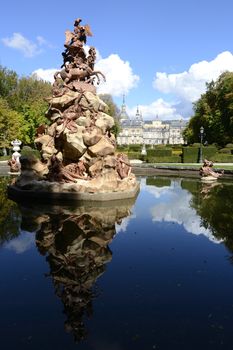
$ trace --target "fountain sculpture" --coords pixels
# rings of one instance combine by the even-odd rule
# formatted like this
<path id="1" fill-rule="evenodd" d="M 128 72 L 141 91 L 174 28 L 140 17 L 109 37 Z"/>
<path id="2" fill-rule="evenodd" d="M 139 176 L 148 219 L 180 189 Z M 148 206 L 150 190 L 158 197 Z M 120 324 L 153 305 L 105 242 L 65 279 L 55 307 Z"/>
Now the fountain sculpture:
<path id="1" fill-rule="evenodd" d="M 201 176 L 201 181 L 204 182 L 211 182 L 215 181 L 220 177 L 223 175 L 224 171 L 223 171 L 220 173 L 217 172 L 213 170 L 213 162 L 206 159 L 205 159 L 202 166 L 199 170 L 199 172 Z"/>
<path id="2" fill-rule="evenodd" d="M 50 126 L 42 125 L 37 129 L 35 142 L 40 150 L 41 154 L 41 160 L 28 157 L 21 157 L 21 174 L 14 185 L 9 186 L 8 192 L 11 197 L 24 198 L 30 197 L 52 199 L 110 200 L 133 197 L 137 194 L 139 186 L 134 176 L 131 172 L 131 167 L 127 156 L 123 154 L 116 154 L 116 141 L 112 129 L 114 125 L 114 119 L 108 113 L 108 106 L 97 96 L 95 83 L 100 84 L 100 78 L 106 79 L 101 72 L 94 69 L 96 57 L 96 51 L 94 47 L 89 47 L 87 54 L 85 45 L 87 37 L 92 35 L 89 25 L 80 26 L 81 18 L 75 19 L 73 32 L 66 30 L 65 50 L 62 54 L 63 60 L 62 69 L 55 73 L 52 91 L 52 97 L 47 99 L 49 103 L 49 108 L 46 115 L 50 122 Z"/>

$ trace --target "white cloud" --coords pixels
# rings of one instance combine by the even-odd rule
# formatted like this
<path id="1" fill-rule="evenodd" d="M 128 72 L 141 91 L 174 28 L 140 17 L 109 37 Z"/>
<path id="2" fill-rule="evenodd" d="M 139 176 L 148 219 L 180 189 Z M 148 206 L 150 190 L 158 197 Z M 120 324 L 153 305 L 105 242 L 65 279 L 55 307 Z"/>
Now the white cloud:
<path id="1" fill-rule="evenodd" d="M 103 93 L 110 94 L 113 96 L 119 96 L 124 93 L 128 93 L 132 88 L 136 87 L 139 80 L 138 76 L 134 74 L 130 65 L 128 61 L 123 61 L 118 55 L 114 54 L 111 55 L 106 58 L 102 58 L 100 54 L 97 49 L 97 61 L 95 66 L 95 70 L 101 71 L 106 77 L 106 82 L 101 81 L 101 82 L 97 89 L 98 93 Z M 54 80 L 53 75 L 58 69 L 53 68 L 49 69 L 45 69 L 39 68 L 32 73 L 32 75 L 36 75 L 38 78 L 48 81 L 52 83 Z M 85 48 L 86 52 L 88 49 L 88 45 Z"/>
<path id="2" fill-rule="evenodd" d="M 131 214 L 131 215 L 122 219 L 121 223 L 116 223 L 115 225 L 116 233 L 122 232 L 126 232 L 126 230 L 131 220 L 136 218 L 136 215 L 135 214 Z"/>
<path id="3" fill-rule="evenodd" d="M 24 56 L 30 58 L 35 56 L 43 52 L 42 46 L 46 46 L 51 48 L 52 46 L 48 41 L 41 36 L 37 36 L 35 43 L 31 41 L 25 37 L 20 33 L 13 33 L 12 37 L 4 38 L 1 39 L 1 40 L 5 46 L 18 50 L 23 53 Z"/>
<path id="4" fill-rule="evenodd" d="M 41 79 L 48 82 L 53 83 L 54 81 L 54 76 L 55 72 L 59 70 L 55 68 L 47 69 L 40 68 L 32 72 L 32 76 L 36 77 L 37 79 Z"/>
<path id="5" fill-rule="evenodd" d="M 19 254 L 23 253 L 28 250 L 31 249 L 34 244 L 35 238 L 33 233 L 25 231 L 21 231 L 21 232 L 20 236 L 14 239 L 13 239 L 8 243 L 5 246 L 7 249 L 12 250 L 16 253 Z"/>
<path id="6" fill-rule="evenodd" d="M 195 101 L 199 98 L 201 94 L 205 92 L 206 88 L 206 83 L 217 79 L 222 72 L 227 71 L 233 71 L 233 55 L 228 51 L 226 51 L 221 53 L 215 58 L 211 61 L 203 61 L 192 64 L 189 70 L 181 73 L 173 74 L 168 74 L 164 72 L 157 72 L 153 84 L 154 88 L 164 93 L 170 93 L 174 94 L 177 98 L 191 102 Z"/>
<path id="7" fill-rule="evenodd" d="M 156 199 L 159 199 L 157 204 L 150 209 L 152 215 L 153 221 L 163 222 L 174 222 L 180 225 L 183 225 L 186 231 L 193 234 L 198 235 L 202 234 L 206 236 L 209 240 L 215 243 L 219 243 L 222 241 L 216 239 L 212 234 L 210 230 L 203 227 L 201 223 L 201 218 L 196 213 L 195 209 L 190 206 L 192 195 L 188 191 L 181 189 L 180 185 L 179 180 L 173 180 L 170 187 L 164 187 L 158 188 L 154 186 L 144 186 L 143 189 L 149 192 L 154 195 Z"/>
<path id="8" fill-rule="evenodd" d="M 107 93 L 113 96 L 120 96 L 125 93 L 126 95 L 132 88 L 136 87 L 139 80 L 139 76 L 135 75 L 128 61 L 124 61 L 116 54 L 112 54 L 106 58 L 100 58 L 97 62 L 95 68 L 96 70 L 100 70 L 106 77 L 106 82 L 101 84 L 98 88 L 98 93 Z"/>
<path id="9" fill-rule="evenodd" d="M 171 120 L 178 119 L 182 118 L 182 115 L 178 112 L 176 108 L 176 104 L 174 104 L 167 102 L 161 98 L 159 98 L 153 102 L 149 105 L 138 105 L 139 110 L 142 114 L 144 120 L 153 120 L 158 115 L 159 119 L 162 120 Z M 132 107 L 134 108 L 127 108 L 127 112 L 130 117 L 132 118 L 135 116 L 136 112 L 137 106 Z"/>

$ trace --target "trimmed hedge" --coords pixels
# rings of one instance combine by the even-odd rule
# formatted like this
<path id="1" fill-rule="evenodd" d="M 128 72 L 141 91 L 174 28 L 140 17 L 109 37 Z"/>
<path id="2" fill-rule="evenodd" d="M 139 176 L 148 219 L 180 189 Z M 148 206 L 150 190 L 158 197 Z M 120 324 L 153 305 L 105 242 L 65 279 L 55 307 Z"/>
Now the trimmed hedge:
<path id="1" fill-rule="evenodd" d="M 219 150 L 219 153 L 224 154 L 231 154 L 232 152 L 231 148 L 223 148 Z"/>
<path id="2" fill-rule="evenodd" d="M 213 162 L 220 163 L 233 163 L 233 155 L 229 154 L 223 154 L 219 153 L 210 158 Z"/>
<path id="3" fill-rule="evenodd" d="M 172 149 L 170 148 L 166 148 L 165 147 L 161 148 L 149 149 L 147 151 L 147 156 L 150 157 L 168 157 L 172 156 Z"/>
<path id="4" fill-rule="evenodd" d="M 214 146 L 207 146 L 209 147 L 204 147 L 202 148 L 203 152 L 203 158 L 205 158 L 209 159 L 211 157 L 215 156 L 215 155 L 217 152 L 217 148 Z"/>
<path id="5" fill-rule="evenodd" d="M 185 163 L 197 163 L 199 162 L 200 154 L 200 147 L 195 147 L 183 147 L 182 150 L 182 162 Z M 202 146 L 202 158 L 205 159 L 205 158 L 210 159 L 210 158 L 215 156 L 217 152 L 217 148 L 214 146 Z"/>
<path id="6" fill-rule="evenodd" d="M 197 163 L 199 158 L 199 147 L 183 147 L 182 150 L 182 162 L 185 163 Z"/>
<path id="7" fill-rule="evenodd" d="M 142 156 L 139 152 L 128 152 L 126 153 L 129 159 L 141 159 L 141 155 Z"/>
<path id="8" fill-rule="evenodd" d="M 141 152 L 142 148 L 142 145 L 129 145 L 128 148 L 129 152 Z"/>
<path id="9" fill-rule="evenodd" d="M 148 157 L 147 155 L 146 161 L 149 163 L 181 163 L 181 157 L 179 156 L 161 157 Z"/>

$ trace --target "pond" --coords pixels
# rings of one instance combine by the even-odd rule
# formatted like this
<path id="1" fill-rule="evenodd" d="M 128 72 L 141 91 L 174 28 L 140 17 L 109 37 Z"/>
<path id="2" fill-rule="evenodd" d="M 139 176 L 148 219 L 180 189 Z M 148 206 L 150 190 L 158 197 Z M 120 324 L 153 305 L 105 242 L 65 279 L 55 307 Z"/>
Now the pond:
<path id="1" fill-rule="evenodd" d="M 157 177 L 139 177 L 141 190 L 135 201 L 127 201 L 105 206 L 52 206 L 29 203 L 19 206 L 5 197 L 4 192 L 8 179 L 0 178 L 0 312 L 1 349 L 76 349 L 80 350 L 205 349 L 232 349 L 233 333 L 233 183 L 223 181 L 210 185 L 201 183 L 199 179 Z"/>

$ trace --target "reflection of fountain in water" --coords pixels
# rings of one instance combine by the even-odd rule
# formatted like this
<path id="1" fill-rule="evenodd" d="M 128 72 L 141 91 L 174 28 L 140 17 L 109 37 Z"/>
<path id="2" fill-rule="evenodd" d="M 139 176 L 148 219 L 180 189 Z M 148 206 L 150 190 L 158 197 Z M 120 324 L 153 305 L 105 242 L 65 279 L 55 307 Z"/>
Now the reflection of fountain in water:
<path id="1" fill-rule="evenodd" d="M 115 234 L 115 223 L 120 223 L 123 218 L 127 217 L 133 204 L 132 199 L 126 202 L 122 202 L 111 207 L 82 207 L 69 209 L 58 207 L 42 208 L 36 212 L 29 209 L 22 208 L 23 220 L 22 224 L 28 225 L 34 228 L 37 224 L 36 242 L 38 249 L 42 255 L 46 255 L 50 268 L 49 276 L 52 277 L 56 295 L 62 300 L 64 307 L 64 312 L 67 317 L 65 324 L 66 331 L 72 332 L 76 341 L 84 340 L 87 336 L 87 333 L 84 321 L 86 317 L 90 317 L 93 313 L 92 306 L 92 299 L 97 295 L 93 290 L 93 286 L 97 279 L 105 270 L 105 265 L 112 259 L 112 253 L 108 246 Z"/>

